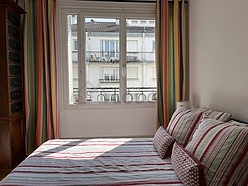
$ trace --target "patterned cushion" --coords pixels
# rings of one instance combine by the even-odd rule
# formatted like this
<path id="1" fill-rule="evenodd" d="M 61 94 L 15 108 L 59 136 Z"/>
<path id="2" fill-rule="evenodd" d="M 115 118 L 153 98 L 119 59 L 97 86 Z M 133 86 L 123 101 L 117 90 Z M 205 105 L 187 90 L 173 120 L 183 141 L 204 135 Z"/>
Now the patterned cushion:
<path id="1" fill-rule="evenodd" d="M 155 147 L 158 152 L 159 156 L 162 158 L 164 158 L 171 154 L 172 149 L 174 141 L 175 141 L 173 137 L 170 136 L 162 126 L 160 126 L 156 132 L 154 138 L 153 137 L 153 142 Z"/>
<path id="2" fill-rule="evenodd" d="M 191 186 L 204 186 L 205 184 L 204 168 L 200 162 L 191 154 L 182 147 L 176 143 L 175 143 L 173 147 L 171 159 L 171 162 L 174 170 L 177 174 L 179 178 L 182 182 L 184 185 Z"/>
<path id="3" fill-rule="evenodd" d="M 186 146 L 186 150 L 193 154 L 205 167 L 205 171 L 206 185 L 216 186 L 223 185 L 247 185 L 248 181 L 247 173 L 248 163 L 248 127 L 239 126 L 228 123 L 224 123 L 220 121 L 210 118 L 206 119 L 203 119 L 195 133 L 191 142 Z"/>
<path id="4" fill-rule="evenodd" d="M 231 118 L 232 115 L 228 113 L 220 111 L 218 111 L 206 108 L 199 108 L 195 111 L 204 112 L 204 115 L 210 118 L 214 118 L 214 119 L 226 122 L 227 121 Z"/>
<path id="5" fill-rule="evenodd" d="M 198 123 L 203 113 L 204 112 L 196 112 L 192 110 L 181 107 L 179 107 L 173 114 L 169 123 L 166 129 L 166 130 L 178 143 L 184 147 L 187 145 L 187 144 L 191 139 L 194 132 L 198 126 Z"/>

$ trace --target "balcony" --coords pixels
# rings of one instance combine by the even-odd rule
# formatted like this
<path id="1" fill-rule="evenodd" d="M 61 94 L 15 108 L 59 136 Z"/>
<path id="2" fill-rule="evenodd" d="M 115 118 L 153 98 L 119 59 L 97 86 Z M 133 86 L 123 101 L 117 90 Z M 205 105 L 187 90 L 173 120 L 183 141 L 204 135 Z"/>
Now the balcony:
<path id="1" fill-rule="evenodd" d="M 119 52 L 110 51 L 106 52 L 100 51 L 86 51 L 86 61 L 88 62 L 92 62 L 111 63 L 119 63 Z M 127 62 L 127 63 L 132 62 L 138 63 L 145 62 L 149 62 L 151 63 L 155 61 L 155 53 L 153 52 L 127 52 L 127 58 L 126 56 Z M 73 62 L 77 62 L 78 60 L 78 51 L 72 51 L 72 60 Z"/>
<path id="2" fill-rule="evenodd" d="M 99 79 L 99 82 L 102 83 L 119 83 L 119 79 L 113 78 L 106 78 L 104 79 Z"/>
<path id="3" fill-rule="evenodd" d="M 122 98 L 120 98 L 120 92 L 118 87 L 94 87 L 90 88 L 87 88 L 87 102 L 117 102 L 121 101 L 130 102 L 153 102 L 157 100 L 157 91 L 156 87 L 131 87 L 127 88 L 127 92 L 125 96 Z M 79 101 L 78 97 L 79 97 L 77 88 L 74 88 L 72 97 L 74 105 L 75 103 L 76 105 Z"/>

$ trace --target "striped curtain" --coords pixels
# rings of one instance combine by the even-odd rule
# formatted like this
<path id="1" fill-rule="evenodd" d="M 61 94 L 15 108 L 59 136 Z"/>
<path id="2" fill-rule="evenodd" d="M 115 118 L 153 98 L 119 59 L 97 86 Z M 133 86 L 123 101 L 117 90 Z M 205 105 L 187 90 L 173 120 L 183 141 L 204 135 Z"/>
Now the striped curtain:
<path id="1" fill-rule="evenodd" d="M 28 154 L 46 140 L 54 138 L 58 138 L 58 122 L 57 89 L 57 83 L 55 43 L 55 8 L 56 0 L 25 0 L 25 10 L 27 11 L 25 33 L 25 62 L 24 66 L 25 78 L 25 97 L 26 119 L 26 146 Z"/>
<path id="2" fill-rule="evenodd" d="M 175 110 L 177 101 L 185 101 L 189 99 L 189 95 L 188 52 L 188 7 L 184 0 L 181 1 L 177 0 L 172 1 L 166 0 L 156 0 L 156 59 L 157 81 L 157 114 L 158 126 L 162 126 L 166 127 L 168 123 L 171 116 Z"/>

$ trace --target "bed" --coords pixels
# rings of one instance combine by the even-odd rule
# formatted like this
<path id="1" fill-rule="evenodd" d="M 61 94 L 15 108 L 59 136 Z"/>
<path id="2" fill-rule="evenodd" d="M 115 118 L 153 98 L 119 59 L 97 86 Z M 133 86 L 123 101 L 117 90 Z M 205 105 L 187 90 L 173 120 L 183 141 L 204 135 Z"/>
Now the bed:
<path id="1" fill-rule="evenodd" d="M 152 138 L 100 138 L 98 139 L 56 139 L 47 141 L 38 148 L 4 179 L 0 184 L 1 185 L 173 185 L 178 186 L 182 184 L 173 169 L 171 163 L 170 158 L 165 159 L 161 159 L 154 147 Z"/>
<path id="2" fill-rule="evenodd" d="M 231 114 L 204 108 L 194 110 L 183 108 L 178 108 L 173 114 L 167 127 L 159 127 L 154 136 L 150 138 L 105 138 L 83 139 L 55 139 L 46 141 L 31 154 L 0 182 L 0 185 L 74 185 L 100 186 L 108 185 L 123 186 L 140 185 L 144 186 L 159 185 L 182 186 L 182 185 L 197 186 L 218 186 L 223 185 L 248 186 L 248 127 L 247 123 L 231 120 Z"/>

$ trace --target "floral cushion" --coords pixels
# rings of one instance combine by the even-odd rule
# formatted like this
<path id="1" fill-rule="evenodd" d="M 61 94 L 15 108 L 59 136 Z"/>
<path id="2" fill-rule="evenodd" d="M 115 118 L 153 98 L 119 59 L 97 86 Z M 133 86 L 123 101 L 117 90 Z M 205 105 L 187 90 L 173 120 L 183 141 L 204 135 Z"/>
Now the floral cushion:
<path id="1" fill-rule="evenodd" d="M 159 156 L 162 158 L 164 158 L 171 154 L 171 152 L 173 145 L 174 141 L 175 141 L 173 137 L 170 136 L 162 126 L 160 126 L 156 132 L 154 138 L 153 137 L 153 142 L 155 147 L 158 152 Z"/>
<path id="2" fill-rule="evenodd" d="M 232 185 L 239 186 L 247 185 L 248 181 L 247 173 L 248 171 L 248 127 L 240 126 L 227 123 L 210 118 L 206 118 L 208 119 L 203 119 L 195 133 L 192 140 L 185 148 L 187 150 L 203 164 L 205 168 L 206 185 L 212 186 L 227 185 Z"/>
<path id="3" fill-rule="evenodd" d="M 184 185 L 191 186 L 204 186 L 205 184 L 204 168 L 200 162 L 191 154 L 182 147 L 176 143 L 175 143 L 173 147 L 171 159 L 172 165 L 174 170 L 177 174 L 179 178 L 182 182 Z"/>

